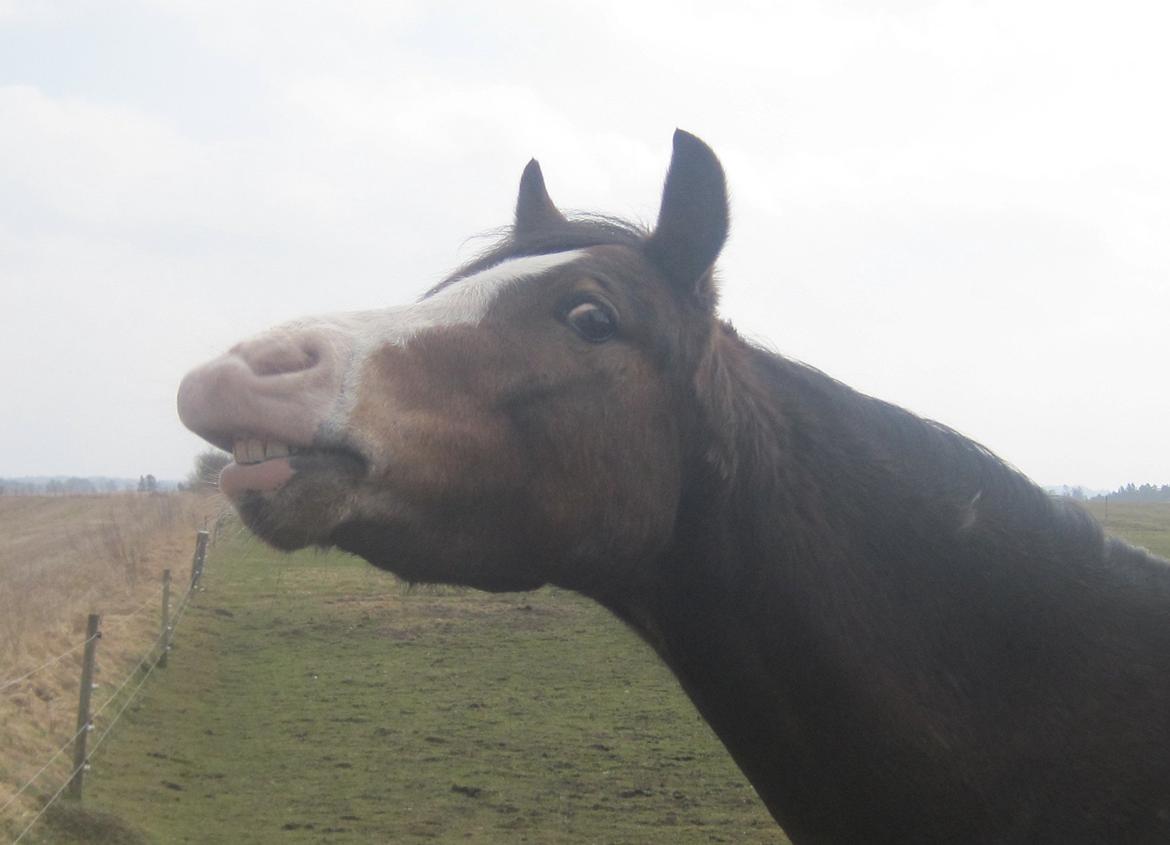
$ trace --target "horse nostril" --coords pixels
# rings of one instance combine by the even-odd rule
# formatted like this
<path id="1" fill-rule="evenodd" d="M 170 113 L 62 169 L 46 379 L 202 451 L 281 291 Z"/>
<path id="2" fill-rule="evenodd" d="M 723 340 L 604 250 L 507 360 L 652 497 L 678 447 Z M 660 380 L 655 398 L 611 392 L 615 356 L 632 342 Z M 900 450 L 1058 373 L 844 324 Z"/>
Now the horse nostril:
<path id="1" fill-rule="evenodd" d="M 193 370 L 183 379 L 176 399 L 180 418 L 193 432 L 229 451 L 240 437 L 297 448 L 311 444 L 320 425 L 327 417 L 340 390 L 341 371 L 339 360 L 345 339 L 316 328 L 308 329 L 299 326 L 277 330 L 235 345 L 230 351 Z M 265 446 L 264 457 L 273 457 Z"/>
<path id="2" fill-rule="evenodd" d="M 310 337 L 285 336 L 265 336 L 238 345 L 231 351 L 242 359 L 254 374 L 263 377 L 282 375 L 302 372 L 313 369 L 320 361 L 320 351 Z"/>
<path id="3" fill-rule="evenodd" d="M 254 372 L 261 376 L 272 376 L 300 372 L 312 369 L 320 359 L 314 350 L 282 350 L 278 353 L 268 354 L 250 363 Z"/>

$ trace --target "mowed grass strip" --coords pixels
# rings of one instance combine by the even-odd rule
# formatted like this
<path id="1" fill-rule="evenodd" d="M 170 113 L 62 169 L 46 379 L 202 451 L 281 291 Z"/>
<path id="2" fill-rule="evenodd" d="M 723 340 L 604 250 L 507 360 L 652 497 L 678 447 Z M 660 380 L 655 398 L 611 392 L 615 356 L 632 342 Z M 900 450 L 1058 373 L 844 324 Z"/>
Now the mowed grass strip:
<path id="1" fill-rule="evenodd" d="M 182 620 L 168 669 L 156 671 L 105 746 L 94 757 L 84 806 L 121 818 L 153 842 L 496 842 L 585 843 L 786 842 L 743 776 L 650 650 L 604 610 L 574 595 L 555 590 L 503 595 L 421 588 L 412 590 L 360 560 L 336 553 L 277 554 L 242 536 L 214 548 L 204 585 Z M 42 841 L 71 841 L 50 819 Z"/>

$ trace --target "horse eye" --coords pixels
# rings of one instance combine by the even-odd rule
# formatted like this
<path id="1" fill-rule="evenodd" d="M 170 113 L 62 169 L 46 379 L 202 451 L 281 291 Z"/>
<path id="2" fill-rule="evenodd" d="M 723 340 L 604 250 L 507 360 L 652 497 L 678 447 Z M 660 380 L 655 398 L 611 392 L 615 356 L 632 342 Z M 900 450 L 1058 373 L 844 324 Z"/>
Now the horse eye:
<path id="1" fill-rule="evenodd" d="M 604 342 L 612 338 L 616 332 L 617 327 L 615 318 L 609 310 L 594 302 L 583 302 L 569 310 L 565 318 L 566 322 L 584 339 L 594 343 Z"/>

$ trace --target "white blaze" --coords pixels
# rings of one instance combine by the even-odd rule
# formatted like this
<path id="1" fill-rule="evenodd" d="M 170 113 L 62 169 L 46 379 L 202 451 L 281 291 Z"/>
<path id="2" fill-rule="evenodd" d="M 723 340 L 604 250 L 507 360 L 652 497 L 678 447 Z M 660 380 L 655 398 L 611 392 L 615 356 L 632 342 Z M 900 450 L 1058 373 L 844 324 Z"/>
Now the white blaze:
<path id="1" fill-rule="evenodd" d="M 414 336 L 432 328 L 478 323 L 486 314 L 500 293 L 515 282 L 540 275 L 576 260 L 585 254 L 582 249 L 551 254 L 521 257 L 509 260 L 455 282 L 429 297 L 414 304 L 372 312 L 375 322 L 373 326 L 375 342 L 404 345 Z"/>
<path id="2" fill-rule="evenodd" d="M 429 330 L 460 325 L 476 325 L 484 318 L 502 291 L 519 281 L 535 277 L 571 263 L 587 254 L 583 249 L 514 258 L 454 282 L 431 296 L 412 304 L 369 311 L 333 315 L 303 322 L 299 326 L 320 328 L 337 337 L 337 352 L 342 359 L 343 375 L 336 404 L 323 426 L 327 434 L 341 433 L 356 402 L 358 386 L 364 363 L 370 354 L 385 345 L 405 346 L 413 338 Z"/>

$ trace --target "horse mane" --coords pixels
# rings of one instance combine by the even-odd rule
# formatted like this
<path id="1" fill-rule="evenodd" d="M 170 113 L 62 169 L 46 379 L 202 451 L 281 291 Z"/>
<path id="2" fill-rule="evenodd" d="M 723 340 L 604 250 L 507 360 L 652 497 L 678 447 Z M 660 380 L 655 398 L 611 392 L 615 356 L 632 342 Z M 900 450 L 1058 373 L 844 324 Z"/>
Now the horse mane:
<path id="1" fill-rule="evenodd" d="M 902 407 L 865 394 L 808 365 L 747 343 L 768 375 L 763 382 L 774 396 L 800 396 L 805 413 L 814 414 L 818 436 L 802 446 L 813 452 L 814 460 L 843 470 L 865 457 L 870 471 L 847 473 L 838 479 L 844 484 L 854 482 L 871 498 L 890 493 L 892 483 L 905 495 L 913 493 L 917 505 L 930 511 L 946 510 L 958 534 L 978 530 L 978 510 L 1021 526 L 1045 525 L 1067 536 L 1074 545 L 1100 548 L 1104 535 L 1094 518 L 1080 507 L 1046 492 L 1013 466 L 980 443 L 939 422 L 918 415 Z M 798 418 L 805 415 L 797 408 Z"/>
<path id="2" fill-rule="evenodd" d="M 1009 642 L 1023 655 L 1046 652 L 1046 624 L 1063 631 L 1069 652 L 1051 658 L 1056 664 L 1091 646 L 1093 602 L 1133 607 L 1132 591 L 1139 586 L 1151 597 L 1170 595 L 1170 567 L 1104 534 L 1096 520 L 1079 506 L 1049 494 L 984 446 L 946 426 L 860 392 L 814 368 L 751 344 L 723 323 L 708 366 L 720 371 L 699 380 L 713 430 L 732 431 L 720 454 L 733 456 L 730 465 L 714 458 L 712 476 L 679 519 L 683 526 L 716 506 L 742 526 L 729 540 L 738 551 L 722 558 L 720 580 L 734 604 L 759 607 L 767 615 L 804 619 L 787 633 L 827 625 L 841 664 L 858 677 L 885 678 L 897 686 L 929 688 L 928 673 L 955 657 L 972 669 L 964 695 L 974 700 L 988 693 L 976 681 L 1022 673 L 1002 651 Z M 883 639 L 897 644 L 883 653 L 907 655 L 903 665 L 882 667 L 853 660 Z M 900 625 L 901 614 L 916 615 L 923 627 Z M 720 505 L 709 492 L 728 491 Z M 922 671 L 917 680 L 893 676 Z M 696 543 L 684 527 L 683 545 Z M 948 699 L 956 690 L 934 690 Z M 1153 616 L 1138 625 L 1158 625 Z"/>

